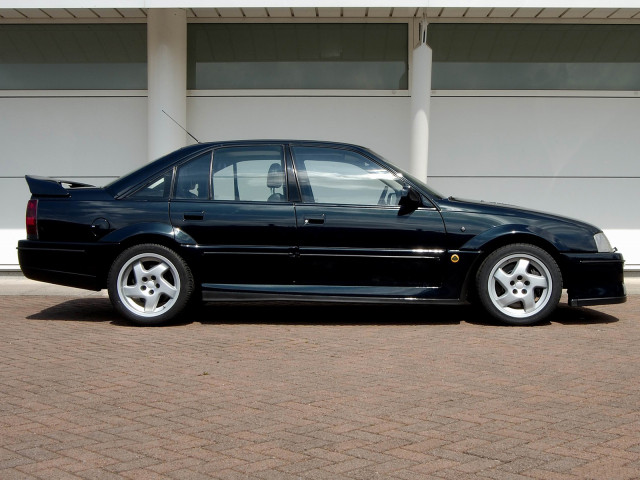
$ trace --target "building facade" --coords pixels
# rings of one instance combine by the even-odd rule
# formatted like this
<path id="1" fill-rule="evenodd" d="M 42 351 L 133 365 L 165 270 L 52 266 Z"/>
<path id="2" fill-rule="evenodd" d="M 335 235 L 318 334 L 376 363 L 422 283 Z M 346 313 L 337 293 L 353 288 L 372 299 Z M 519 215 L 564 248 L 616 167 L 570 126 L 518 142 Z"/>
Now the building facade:
<path id="1" fill-rule="evenodd" d="M 364 145 L 426 180 L 437 190 L 455 196 L 513 204 L 579 218 L 600 226 L 626 258 L 626 270 L 640 270 L 640 168 L 640 1 L 529 1 L 521 8 L 514 2 L 407 1 L 403 2 L 355 1 L 329 2 L 325 0 L 288 2 L 164 0 L 160 1 L 0 0 L 0 270 L 18 270 L 16 244 L 25 235 L 24 212 L 29 192 L 23 175 L 35 174 L 101 185 L 174 149 L 196 141 L 180 127 L 202 141 L 251 138 L 292 138 L 342 141 Z"/>

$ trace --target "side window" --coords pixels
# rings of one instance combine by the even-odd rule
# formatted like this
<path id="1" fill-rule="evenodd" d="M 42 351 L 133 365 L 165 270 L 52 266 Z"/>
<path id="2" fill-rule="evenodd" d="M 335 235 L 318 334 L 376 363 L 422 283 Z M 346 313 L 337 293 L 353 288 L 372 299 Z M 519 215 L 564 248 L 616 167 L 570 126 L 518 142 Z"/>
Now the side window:
<path id="1" fill-rule="evenodd" d="M 206 200 L 209 198 L 209 182 L 211 153 L 207 153 L 188 162 L 180 166 L 177 171 L 174 199 L 183 199 Z"/>
<path id="2" fill-rule="evenodd" d="M 302 189 L 303 201 L 309 203 L 324 203 L 354 205 L 397 205 L 404 185 L 393 174 L 367 158 L 357 153 L 339 149 L 315 147 L 293 147 L 294 157 Z"/>
<path id="3" fill-rule="evenodd" d="M 162 176 L 156 178 L 129 196 L 129 198 L 133 198 L 143 200 L 168 200 L 171 187 L 171 182 L 173 175 L 173 169 L 170 169 L 162 174 Z"/>
<path id="4" fill-rule="evenodd" d="M 278 202 L 287 201 L 283 150 L 281 146 L 263 146 L 257 145 L 249 147 L 232 147 L 220 148 L 214 152 L 212 174 L 213 200 L 240 201 Z"/>

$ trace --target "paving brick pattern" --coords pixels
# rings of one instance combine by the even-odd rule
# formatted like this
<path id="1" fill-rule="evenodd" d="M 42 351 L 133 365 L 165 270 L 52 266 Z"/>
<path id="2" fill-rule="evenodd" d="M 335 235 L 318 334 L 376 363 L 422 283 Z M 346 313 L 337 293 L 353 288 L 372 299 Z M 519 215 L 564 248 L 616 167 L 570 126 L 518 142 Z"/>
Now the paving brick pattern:
<path id="1" fill-rule="evenodd" d="M 138 328 L 127 325 L 115 315 L 107 299 L 99 297 L 0 296 L 0 479 L 333 479 L 514 479 L 640 479 L 640 296 L 631 296 L 627 304 L 578 309 L 560 308 L 549 323 L 534 327 L 513 328 L 496 325 L 468 307 L 439 308 L 322 306 L 205 306 L 194 314 L 191 322 L 164 328 Z"/>

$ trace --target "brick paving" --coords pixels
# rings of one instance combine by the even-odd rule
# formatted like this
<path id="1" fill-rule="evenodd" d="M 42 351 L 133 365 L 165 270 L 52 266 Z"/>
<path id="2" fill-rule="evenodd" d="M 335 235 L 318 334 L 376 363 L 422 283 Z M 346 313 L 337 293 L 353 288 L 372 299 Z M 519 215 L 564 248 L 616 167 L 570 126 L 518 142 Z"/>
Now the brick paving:
<path id="1" fill-rule="evenodd" d="M 517 328 L 496 325 L 469 307 L 428 308 L 285 305 L 267 306 L 205 306 L 193 314 L 192 322 L 161 328 L 136 328 L 119 320 L 105 297 L 0 296 L 0 479 L 335 479 L 506 479 L 640 479 L 640 295 L 633 295 L 625 305 L 572 309 L 562 306 L 547 324 Z"/>

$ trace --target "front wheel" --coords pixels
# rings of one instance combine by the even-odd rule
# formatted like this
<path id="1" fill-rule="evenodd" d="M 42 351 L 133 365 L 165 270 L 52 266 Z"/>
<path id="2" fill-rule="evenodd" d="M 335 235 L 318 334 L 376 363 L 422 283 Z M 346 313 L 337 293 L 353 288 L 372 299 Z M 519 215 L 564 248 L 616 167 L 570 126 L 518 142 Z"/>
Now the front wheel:
<path id="1" fill-rule="evenodd" d="M 476 285 L 480 301 L 487 312 L 496 319 L 511 325 L 527 325 L 539 322 L 549 316 L 556 308 L 562 292 L 562 279 L 560 270 L 552 256 L 544 250 L 536 246 L 528 244 L 512 244 L 500 248 L 489 254 L 480 267 L 476 276 Z"/>
<path id="2" fill-rule="evenodd" d="M 194 288 L 193 277 L 189 268 L 182 258 L 169 248 L 154 244 L 142 244 L 127 249 L 118 256 L 111 267 L 108 278 L 108 293 L 113 306 L 124 317 L 138 325 L 157 325 L 168 322 L 181 313 L 189 301 Z"/>

